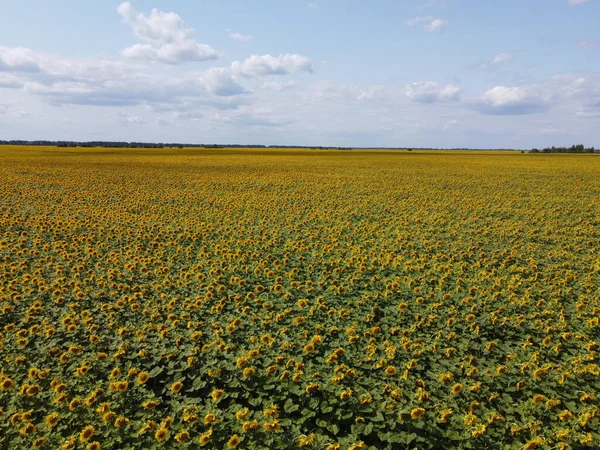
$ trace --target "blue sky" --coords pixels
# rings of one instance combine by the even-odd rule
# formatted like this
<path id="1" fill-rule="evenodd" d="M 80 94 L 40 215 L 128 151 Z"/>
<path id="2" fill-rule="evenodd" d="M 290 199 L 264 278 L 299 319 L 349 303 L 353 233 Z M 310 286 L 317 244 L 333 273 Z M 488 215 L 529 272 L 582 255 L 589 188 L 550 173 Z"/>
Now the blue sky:
<path id="1" fill-rule="evenodd" d="M 162 142 L 295 144 L 306 145 L 513 148 L 580 143 L 600 146 L 600 0 L 202 0 L 139 0 L 130 2 L 55 0 L 0 0 L 0 139 L 128 140 Z"/>

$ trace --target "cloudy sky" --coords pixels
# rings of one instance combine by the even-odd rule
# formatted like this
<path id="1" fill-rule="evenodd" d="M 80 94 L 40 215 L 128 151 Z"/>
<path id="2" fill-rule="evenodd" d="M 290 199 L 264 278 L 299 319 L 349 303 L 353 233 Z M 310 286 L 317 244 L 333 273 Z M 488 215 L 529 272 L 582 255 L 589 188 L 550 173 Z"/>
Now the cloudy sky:
<path id="1" fill-rule="evenodd" d="M 136 0 L 130 2 L 58 0 L 0 0 L 0 139 L 122 140 L 156 142 L 295 144 L 306 145 L 513 148 L 580 143 L 600 147 L 600 0 Z"/>

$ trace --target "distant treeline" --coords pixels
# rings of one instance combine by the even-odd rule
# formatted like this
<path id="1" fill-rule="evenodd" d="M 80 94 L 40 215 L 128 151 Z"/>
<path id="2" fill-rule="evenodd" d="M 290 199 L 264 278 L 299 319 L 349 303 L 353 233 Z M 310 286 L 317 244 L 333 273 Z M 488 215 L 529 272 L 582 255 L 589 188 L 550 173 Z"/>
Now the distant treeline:
<path id="1" fill-rule="evenodd" d="M 189 148 L 193 147 L 198 148 L 292 148 L 322 150 L 369 150 L 373 149 L 400 150 L 410 151 L 415 150 L 451 150 L 455 151 L 484 150 L 482 149 L 458 148 L 437 148 L 427 147 L 423 148 L 415 147 L 347 147 L 325 146 L 278 145 L 267 145 L 253 144 L 249 145 L 233 144 L 206 144 L 172 143 L 154 143 L 132 142 L 110 141 L 91 141 L 81 142 L 77 141 L 23 140 L 0 140 L 0 145 L 41 146 L 72 147 L 85 147 L 90 148 L 94 147 L 111 148 Z M 516 149 L 484 149 L 494 151 L 513 151 Z"/>
<path id="2" fill-rule="evenodd" d="M 353 148 L 347 147 L 300 146 L 273 145 L 271 146 L 256 144 L 250 144 L 246 145 L 238 144 L 200 144 L 178 143 L 156 143 L 134 142 L 108 141 L 88 141 L 84 142 L 72 141 L 59 141 L 37 140 L 32 141 L 22 140 L 0 140 L 0 145 L 40 146 L 73 147 L 82 147 L 91 148 L 95 147 L 108 148 L 292 148 L 325 149 L 351 150 Z"/>
<path id="3" fill-rule="evenodd" d="M 541 149 L 533 148 L 529 153 L 595 153 L 596 151 L 594 147 L 585 148 L 584 145 L 580 144 L 578 145 L 574 145 L 570 147 L 556 147 L 554 146 Z"/>

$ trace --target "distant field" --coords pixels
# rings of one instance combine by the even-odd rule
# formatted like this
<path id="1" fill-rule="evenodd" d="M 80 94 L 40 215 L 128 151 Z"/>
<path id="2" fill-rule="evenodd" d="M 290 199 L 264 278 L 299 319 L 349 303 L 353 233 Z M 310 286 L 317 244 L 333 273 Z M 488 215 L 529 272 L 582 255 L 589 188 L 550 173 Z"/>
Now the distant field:
<path id="1" fill-rule="evenodd" d="M 99 149 L 0 146 L 0 384 L 0 448 L 117 448 L 374 449 L 563 449 L 600 448 L 600 365 L 600 158 L 593 155 L 536 155 L 511 152 L 339 151 L 268 149 Z"/>

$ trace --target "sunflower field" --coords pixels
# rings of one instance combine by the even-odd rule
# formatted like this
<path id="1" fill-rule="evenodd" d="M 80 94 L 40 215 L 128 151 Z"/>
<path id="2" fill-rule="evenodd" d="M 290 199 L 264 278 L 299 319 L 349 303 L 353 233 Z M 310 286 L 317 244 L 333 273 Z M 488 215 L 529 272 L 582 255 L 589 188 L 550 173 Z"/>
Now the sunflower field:
<path id="1" fill-rule="evenodd" d="M 600 447 L 600 158 L 593 155 L 543 155 L 491 152 L 321 151 L 270 149 L 75 149 L 32 147 L 2 147 L 0 157 L 0 449 L 199 449 L 572 449 Z"/>

